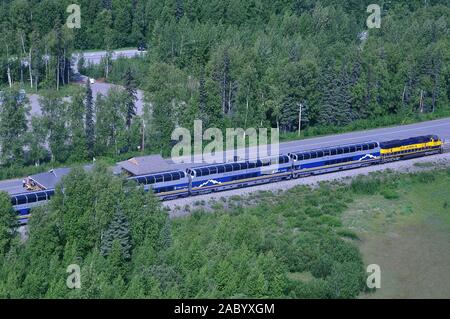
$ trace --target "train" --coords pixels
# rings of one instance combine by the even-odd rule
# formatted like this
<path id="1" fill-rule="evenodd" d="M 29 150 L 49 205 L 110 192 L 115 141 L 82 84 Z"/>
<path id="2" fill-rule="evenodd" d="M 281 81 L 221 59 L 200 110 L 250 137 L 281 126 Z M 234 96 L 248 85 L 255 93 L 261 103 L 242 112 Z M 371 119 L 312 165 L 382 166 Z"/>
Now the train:
<path id="1" fill-rule="evenodd" d="M 127 180 L 133 180 L 144 187 L 145 191 L 151 191 L 162 200 L 171 200 L 179 198 L 246 187 L 321 174 L 379 164 L 405 159 L 442 153 L 444 142 L 436 135 L 415 136 L 407 139 L 392 140 L 381 142 L 371 141 L 300 151 L 249 161 L 239 161 L 228 163 L 191 167 L 184 170 L 176 170 L 145 175 L 128 177 Z M 27 223 L 32 207 L 44 201 L 48 201 L 55 193 L 54 188 L 40 191 L 22 193 L 11 196 L 11 204 L 17 212 L 20 223 Z"/>

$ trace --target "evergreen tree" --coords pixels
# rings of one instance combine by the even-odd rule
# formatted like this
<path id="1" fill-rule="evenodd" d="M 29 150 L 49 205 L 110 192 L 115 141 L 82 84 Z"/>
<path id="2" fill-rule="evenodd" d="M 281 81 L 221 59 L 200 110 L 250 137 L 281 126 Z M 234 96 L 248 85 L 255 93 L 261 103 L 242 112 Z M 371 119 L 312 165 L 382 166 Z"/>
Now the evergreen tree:
<path id="1" fill-rule="evenodd" d="M 27 101 L 26 97 L 22 94 L 15 90 L 7 89 L 0 93 L 0 153 L 0 157 L 3 163 L 12 164 L 12 163 L 17 164 L 23 163 L 23 149 L 26 136 L 27 126 L 27 117 L 29 109 L 26 105 Z"/>
<path id="2" fill-rule="evenodd" d="M 85 124 L 85 115 L 84 94 L 81 92 L 74 95 L 72 99 L 71 104 L 68 111 L 68 125 L 70 137 L 71 147 L 72 148 L 71 157 L 77 160 L 82 160 L 87 158 L 87 152 Z"/>
<path id="3" fill-rule="evenodd" d="M 131 122 L 134 116 L 136 116 L 136 108 L 135 103 L 137 99 L 137 93 L 133 76 L 130 68 L 128 68 L 124 76 L 124 84 L 125 90 L 127 94 L 126 103 L 126 126 L 127 130 L 130 130 L 131 124 Z"/>
<path id="4" fill-rule="evenodd" d="M 101 248 L 101 252 L 103 256 L 107 256 L 111 253 L 115 240 L 119 244 L 121 255 L 124 260 L 129 260 L 131 257 L 131 251 L 132 247 L 129 223 L 125 215 L 119 210 L 117 210 L 110 224 L 102 237 Z"/>
<path id="5" fill-rule="evenodd" d="M 11 205 L 10 198 L 8 194 L 4 192 L 0 192 L 0 259 L 5 253 L 9 251 L 9 247 L 15 233 L 16 221 L 16 214 Z"/>
<path id="6" fill-rule="evenodd" d="M 176 9 L 175 13 L 176 21 L 178 22 L 184 15 L 184 7 L 183 0 L 176 0 Z"/>
<path id="7" fill-rule="evenodd" d="M 162 228 L 161 231 L 159 241 L 159 246 L 162 251 L 164 251 L 168 249 L 172 244 L 171 225 L 169 218 L 167 218 L 166 222 Z"/>
<path id="8" fill-rule="evenodd" d="M 354 114 L 352 111 L 352 101 L 350 89 L 350 82 L 346 71 L 336 72 L 332 66 L 328 66 L 328 67 L 322 76 L 321 89 L 321 110 L 319 118 L 319 122 L 323 125 L 332 125 L 341 126 L 350 123 L 354 118 Z"/>
<path id="9" fill-rule="evenodd" d="M 102 5 L 104 9 L 111 10 L 112 8 L 112 0 L 102 0 Z"/>
<path id="10" fill-rule="evenodd" d="M 131 4 L 131 0 L 112 0 L 113 23 L 113 27 L 115 38 L 114 43 L 116 48 L 125 47 L 131 44 L 129 36 L 132 30 L 132 23 Z"/>

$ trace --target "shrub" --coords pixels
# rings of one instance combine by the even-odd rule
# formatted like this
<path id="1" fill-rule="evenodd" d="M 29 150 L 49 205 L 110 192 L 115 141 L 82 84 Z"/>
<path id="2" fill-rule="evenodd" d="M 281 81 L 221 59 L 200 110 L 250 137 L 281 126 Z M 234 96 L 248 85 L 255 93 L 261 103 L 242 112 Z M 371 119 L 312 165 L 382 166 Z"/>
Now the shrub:
<path id="1" fill-rule="evenodd" d="M 352 181 L 351 186 L 352 191 L 356 194 L 371 195 L 373 195 L 380 191 L 381 186 L 381 182 L 378 178 L 358 176 Z"/>
<path id="2" fill-rule="evenodd" d="M 398 199 L 400 197 L 398 193 L 394 190 L 390 188 L 386 188 L 381 191 L 381 195 L 383 195 L 385 199 L 391 200 Z"/>
<path id="3" fill-rule="evenodd" d="M 324 254 L 312 262 L 310 268 L 311 266 L 310 271 L 313 276 L 317 278 L 324 278 L 330 275 L 332 271 L 333 267 L 333 260 L 328 254 Z"/>
<path id="4" fill-rule="evenodd" d="M 339 236 L 348 238 L 356 240 L 360 238 L 358 236 L 355 232 L 345 229 L 339 229 L 337 232 L 337 233 Z"/>
<path id="5" fill-rule="evenodd" d="M 414 174 L 413 176 L 413 180 L 420 183 L 426 183 L 433 182 L 436 178 L 435 174 L 437 173 L 434 171 L 430 171 L 428 172 L 419 172 Z"/>

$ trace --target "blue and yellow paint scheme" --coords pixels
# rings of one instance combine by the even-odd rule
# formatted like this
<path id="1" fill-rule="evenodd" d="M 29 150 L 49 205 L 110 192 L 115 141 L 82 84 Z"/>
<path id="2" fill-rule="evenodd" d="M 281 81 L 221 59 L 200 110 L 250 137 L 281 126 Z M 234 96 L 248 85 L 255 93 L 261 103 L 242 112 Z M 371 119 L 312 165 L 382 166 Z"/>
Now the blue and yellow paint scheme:
<path id="1" fill-rule="evenodd" d="M 419 156 L 423 153 L 437 153 L 443 151 L 443 142 L 438 136 L 434 135 L 430 135 L 426 136 L 422 136 L 410 138 L 411 139 L 396 140 L 380 143 L 380 152 L 383 159 L 396 158 L 400 158 L 414 155 Z"/>
<path id="2" fill-rule="evenodd" d="M 167 200 L 205 193 L 245 187 L 316 174 L 320 174 L 372 165 L 414 156 L 422 156 L 434 154 L 443 151 L 443 142 L 437 135 L 429 135 L 400 140 L 394 140 L 380 143 L 372 141 L 290 153 L 286 155 L 258 160 L 253 162 L 237 162 L 193 168 L 185 171 L 173 171 L 147 175 L 129 177 L 144 186 L 145 191 L 151 191 L 162 200 Z M 17 212 L 17 218 L 20 224 L 25 224 L 30 217 L 32 207 L 47 201 L 55 194 L 54 188 L 35 192 L 27 192 L 11 196 L 11 203 Z"/>

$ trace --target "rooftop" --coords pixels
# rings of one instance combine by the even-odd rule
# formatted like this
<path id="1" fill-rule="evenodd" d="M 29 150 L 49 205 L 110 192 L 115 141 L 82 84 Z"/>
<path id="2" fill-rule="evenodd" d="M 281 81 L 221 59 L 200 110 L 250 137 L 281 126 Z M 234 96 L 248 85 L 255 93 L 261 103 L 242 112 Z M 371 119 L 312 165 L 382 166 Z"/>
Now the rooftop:
<path id="1" fill-rule="evenodd" d="M 121 169 L 134 176 L 154 173 L 171 170 L 170 163 L 162 158 L 162 156 L 158 155 L 151 155 L 149 156 L 135 157 L 125 161 L 117 163 L 121 168 Z"/>
<path id="2" fill-rule="evenodd" d="M 29 180 L 30 179 L 36 183 L 40 188 L 45 189 L 49 189 L 54 188 L 57 183 L 66 175 L 70 173 L 70 168 L 56 168 L 58 169 L 53 169 L 48 172 L 42 173 L 37 174 L 29 176 Z"/>

